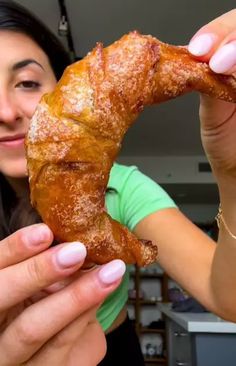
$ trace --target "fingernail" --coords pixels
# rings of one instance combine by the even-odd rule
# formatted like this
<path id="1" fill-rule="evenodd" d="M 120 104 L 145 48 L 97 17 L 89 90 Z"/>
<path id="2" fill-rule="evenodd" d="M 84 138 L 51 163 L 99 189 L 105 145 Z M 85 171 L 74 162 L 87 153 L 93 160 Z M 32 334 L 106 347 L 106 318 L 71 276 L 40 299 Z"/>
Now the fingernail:
<path id="1" fill-rule="evenodd" d="M 233 42 L 226 44 L 219 49 L 212 57 L 209 64 L 211 69 L 215 72 L 218 73 L 223 73 L 229 71 L 236 63 L 236 42 Z"/>
<path id="2" fill-rule="evenodd" d="M 76 242 L 67 245 L 61 249 L 56 253 L 56 258 L 57 262 L 60 266 L 64 268 L 71 267 L 81 262 L 85 259 L 87 253 L 85 247 L 82 243 Z"/>
<path id="3" fill-rule="evenodd" d="M 36 227 L 32 228 L 30 228 L 30 232 L 26 234 L 26 238 L 27 242 L 30 246 L 39 245 L 43 243 L 45 243 L 50 240 L 51 234 L 51 232 L 49 228 L 45 225 L 37 225 Z"/>
<path id="4" fill-rule="evenodd" d="M 124 275 L 126 268 L 126 267 L 123 261 L 119 260 L 113 260 L 113 261 L 103 266 L 99 272 L 98 271 L 98 276 L 103 285 L 110 285 L 118 280 Z"/>
<path id="5" fill-rule="evenodd" d="M 190 43 L 188 47 L 189 52 L 194 55 L 197 56 L 201 56 L 205 55 L 210 51 L 214 44 L 216 40 L 216 38 L 215 34 L 210 33 L 206 33 L 195 37 L 194 39 L 190 41 Z"/>

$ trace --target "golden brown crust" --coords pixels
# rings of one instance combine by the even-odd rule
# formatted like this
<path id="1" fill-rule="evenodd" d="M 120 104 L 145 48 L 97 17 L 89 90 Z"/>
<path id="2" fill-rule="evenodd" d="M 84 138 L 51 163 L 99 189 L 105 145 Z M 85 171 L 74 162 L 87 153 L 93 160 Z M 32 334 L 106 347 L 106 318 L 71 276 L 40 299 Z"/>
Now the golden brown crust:
<path id="1" fill-rule="evenodd" d="M 50 226 L 59 241 L 82 241 L 88 248 L 88 261 L 103 263 L 115 258 L 121 258 L 127 263 L 149 264 L 157 259 L 157 246 L 149 242 L 143 243 L 119 223 L 111 219 L 105 210 L 105 193 L 111 167 L 119 151 L 124 134 L 145 106 L 165 101 L 191 91 L 196 90 L 227 101 L 236 102 L 236 78 L 214 74 L 206 64 L 193 59 L 185 48 L 165 44 L 150 36 L 145 36 L 133 31 L 105 49 L 100 44 L 82 60 L 68 67 L 53 92 L 43 97 L 32 119 L 26 143 L 32 205 L 36 207 L 44 222 Z"/>

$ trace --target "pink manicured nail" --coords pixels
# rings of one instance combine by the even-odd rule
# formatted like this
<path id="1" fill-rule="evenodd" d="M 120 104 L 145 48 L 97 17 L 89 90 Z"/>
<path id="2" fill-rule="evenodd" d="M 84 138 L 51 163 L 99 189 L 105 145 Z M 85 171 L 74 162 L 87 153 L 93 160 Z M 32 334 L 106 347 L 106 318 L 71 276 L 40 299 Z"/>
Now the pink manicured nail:
<path id="1" fill-rule="evenodd" d="M 190 43 L 188 47 L 189 52 L 195 56 L 201 56 L 205 55 L 210 51 L 214 44 L 216 40 L 216 36 L 213 34 L 209 33 L 205 33 L 195 37 Z"/>
<path id="2" fill-rule="evenodd" d="M 110 285 L 118 280 L 124 275 L 126 268 L 126 267 L 123 261 L 119 260 L 113 260 L 113 261 L 103 266 L 99 272 L 98 271 L 98 276 L 103 285 Z"/>
<path id="3" fill-rule="evenodd" d="M 56 254 L 56 259 L 59 266 L 64 268 L 71 267 L 81 262 L 85 259 L 87 252 L 86 254 L 86 249 L 84 245 L 78 242 L 74 242 L 74 243 L 67 244 L 66 246 L 59 250 Z"/>
<path id="4" fill-rule="evenodd" d="M 209 64 L 211 69 L 215 72 L 218 73 L 223 73 L 228 71 L 233 68 L 236 64 L 236 41 L 229 43 L 222 46 L 212 57 Z"/>

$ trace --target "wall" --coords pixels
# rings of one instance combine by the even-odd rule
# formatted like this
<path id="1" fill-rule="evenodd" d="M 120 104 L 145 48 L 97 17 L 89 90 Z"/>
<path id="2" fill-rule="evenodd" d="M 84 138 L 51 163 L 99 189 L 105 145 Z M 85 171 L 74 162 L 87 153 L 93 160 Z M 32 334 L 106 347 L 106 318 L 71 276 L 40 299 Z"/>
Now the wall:
<path id="1" fill-rule="evenodd" d="M 119 156 L 118 161 L 123 164 L 130 165 L 136 165 L 146 174 L 159 183 L 203 183 L 213 183 L 215 182 L 214 178 L 212 174 L 207 172 L 205 173 L 199 173 L 198 168 L 198 162 L 207 162 L 206 156 L 166 156 L 162 157 L 154 156 L 125 156 Z"/>
<path id="2" fill-rule="evenodd" d="M 137 165 L 141 171 L 149 176 L 163 187 L 175 201 L 183 213 L 191 220 L 198 223 L 208 223 L 213 221 L 218 209 L 218 193 L 214 178 L 211 172 L 201 173 L 198 170 L 198 162 L 207 162 L 206 156 L 183 156 L 179 157 L 173 156 L 160 157 L 154 156 L 120 156 L 118 162 L 128 165 Z"/>

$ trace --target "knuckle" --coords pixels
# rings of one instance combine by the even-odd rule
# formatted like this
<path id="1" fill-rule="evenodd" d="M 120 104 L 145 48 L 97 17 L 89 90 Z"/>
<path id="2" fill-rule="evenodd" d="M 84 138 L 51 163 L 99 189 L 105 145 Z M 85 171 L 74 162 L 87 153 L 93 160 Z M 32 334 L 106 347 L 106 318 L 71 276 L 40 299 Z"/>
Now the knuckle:
<path id="1" fill-rule="evenodd" d="M 34 324 L 28 321 L 25 321 L 25 317 L 21 317 L 23 318 L 17 323 L 15 332 L 16 330 L 17 341 L 19 345 L 22 345 L 22 347 L 32 348 L 42 342 L 39 332 L 38 333 L 36 328 L 35 330 Z"/>
<path id="2" fill-rule="evenodd" d="M 71 339 L 68 336 L 68 340 L 65 336 L 63 331 L 61 332 L 59 332 L 50 342 L 50 347 L 54 349 L 54 350 L 58 350 L 64 348 L 68 346 L 69 347 L 71 346 L 70 341 L 71 343 Z"/>
<path id="3" fill-rule="evenodd" d="M 27 245 L 26 232 L 25 228 L 24 228 L 17 231 L 8 237 L 6 239 L 7 255 L 8 253 L 9 258 L 15 258 L 23 255 L 26 249 Z"/>
<path id="4" fill-rule="evenodd" d="M 78 307 L 78 306 L 82 307 L 81 306 L 83 302 L 87 303 L 87 306 L 89 306 L 89 297 L 87 293 L 86 295 L 86 291 L 83 291 L 82 288 L 77 288 L 77 286 L 72 286 L 69 294 L 72 306 Z"/>
<path id="5" fill-rule="evenodd" d="M 24 246 L 29 243 L 27 241 L 27 236 L 26 234 L 28 230 L 28 228 L 23 228 L 21 229 L 20 229 L 10 236 L 11 240 L 11 242 L 14 241 L 16 243 L 23 244 Z"/>
<path id="6" fill-rule="evenodd" d="M 24 250 L 24 245 L 22 245 L 22 239 L 23 235 L 21 229 L 21 232 L 19 231 L 12 234 L 0 242 L 1 246 L 0 264 L 0 268 L 3 268 L 7 266 L 15 263 L 17 257 L 18 258 Z"/>
<path id="7" fill-rule="evenodd" d="M 32 258 L 26 262 L 26 274 L 27 278 L 29 278 L 31 283 L 36 284 L 37 284 L 37 289 L 41 289 L 42 288 L 47 284 L 45 280 L 45 276 L 42 274 L 48 272 L 46 271 L 45 270 L 45 265 L 44 267 L 39 259 L 40 258 L 34 257 L 36 258 Z"/>
<path id="8" fill-rule="evenodd" d="M 18 247 L 20 248 L 23 246 L 19 245 L 16 244 L 21 243 L 23 243 L 24 239 L 23 239 L 24 237 L 23 230 L 20 230 L 16 232 L 5 238 L 3 242 L 4 242 L 4 252 L 9 256 L 15 255 L 15 253 Z"/>
<path id="9" fill-rule="evenodd" d="M 2 245 L 1 244 L 2 249 L 1 254 L 1 268 L 7 266 L 11 259 L 15 254 L 14 252 L 14 248 L 12 247 L 10 238 L 8 237 L 4 239 L 4 240 L 0 242 Z"/>
<path id="10" fill-rule="evenodd" d="M 83 277 L 73 286 L 72 284 L 71 288 L 70 295 L 72 302 L 75 306 L 79 306 L 86 309 L 93 306 L 97 304 L 101 301 L 101 290 L 99 286 L 98 287 L 96 281 L 92 281 L 92 277 L 90 280 L 87 278 Z"/>

